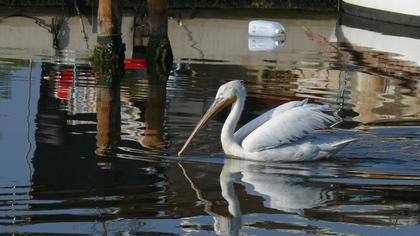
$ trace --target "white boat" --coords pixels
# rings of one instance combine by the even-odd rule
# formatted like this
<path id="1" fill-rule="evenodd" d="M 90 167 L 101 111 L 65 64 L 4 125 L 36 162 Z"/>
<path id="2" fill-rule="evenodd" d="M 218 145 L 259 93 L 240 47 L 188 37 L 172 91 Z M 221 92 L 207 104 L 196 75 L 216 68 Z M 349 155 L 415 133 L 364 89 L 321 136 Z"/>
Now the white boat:
<path id="1" fill-rule="evenodd" d="M 378 20 L 406 25 L 415 26 L 420 26 L 420 5 L 418 0 L 400 0 L 396 1 L 374 0 L 341 0 L 341 7 L 346 13 L 357 16 Z"/>
<path id="2" fill-rule="evenodd" d="M 345 50 L 341 50 L 344 65 L 350 66 L 344 77 L 339 77 L 349 81 L 348 90 L 351 94 L 352 111 L 359 114 L 351 119 L 369 127 L 374 127 L 386 124 L 390 125 L 389 120 L 400 124 L 413 122 L 420 117 L 420 107 L 417 102 L 418 97 L 406 96 L 420 86 L 420 81 L 416 80 L 420 72 L 420 32 L 417 27 L 396 24 L 352 16 L 348 14 L 342 14 L 337 25 L 335 35 L 328 40 L 339 42 Z M 352 67 L 362 65 L 358 70 Z M 405 83 L 414 85 L 406 86 Z M 412 86 L 413 90 L 407 89 Z M 392 104 L 399 104 L 398 107 Z"/>
<path id="3" fill-rule="evenodd" d="M 349 43 L 355 47 L 359 47 L 359 50 L 369 52 L 373 53 L 377 52 L 381 52 L 382 63 L 389 63 L 389 66 L 395 64 L 394 59 L 400 60 L 398 70 L 402 70 L 406 69 L 410 71 L 418 71 L 418 66 L 420 66 L 420 54 L 418 53 L 420 50 L 420 31 L 416 30 L 416 27 L 399 25 L 385 22 L 381 22 L 343 14 L 340 18 L 339 23 L 336 29 L 336 39 L 331 41 L 336 41 L 344 43 Z"/>

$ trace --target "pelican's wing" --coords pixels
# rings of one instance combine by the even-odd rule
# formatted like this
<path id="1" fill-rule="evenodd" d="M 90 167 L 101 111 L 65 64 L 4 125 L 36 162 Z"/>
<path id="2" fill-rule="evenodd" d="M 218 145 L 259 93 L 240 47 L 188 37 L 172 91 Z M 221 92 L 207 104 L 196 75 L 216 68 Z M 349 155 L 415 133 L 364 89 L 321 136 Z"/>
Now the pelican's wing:
<path id="1" fill-rule="evenodd" d="M 283 104 L 264 113 L 243 126 L 233 134 L 236 140 L 240 143 L 242 142 L 245 137 L 246 137 L 252 132 L 266 122 L 274 117 L 278 116 L 286 111 L 296 107 L 302 106 L 306 104 L 307 104 L 308 99 L 305 99 L 301 101 L 293 101 L 286 103 Z"/>
<path id="2" fill-rule="evenodd" d="M 303 105 L 292 108 L 278 115 L 267 121 L 249 134 L 242 142 L 242 147 L 247 151 L 251 152 L 274 148 L 284 144 L 290 143 L 302 137 L 316 129 L 325 128 L 327 123 L 335 122 L 338 118 L 324 113 L 323 112 L 331 109 L 327 105 L 307 104 Z"/>

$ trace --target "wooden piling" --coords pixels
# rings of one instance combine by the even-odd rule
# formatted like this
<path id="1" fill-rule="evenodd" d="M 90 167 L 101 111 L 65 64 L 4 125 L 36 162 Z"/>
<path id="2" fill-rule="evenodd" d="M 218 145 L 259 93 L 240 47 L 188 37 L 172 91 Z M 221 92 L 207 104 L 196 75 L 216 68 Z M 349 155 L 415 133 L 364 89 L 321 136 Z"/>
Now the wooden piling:
<path id="1" fill-rule="evenodd" d="M 168 19 L 167 17 L 168 5 L 166 0 L 148 0 L 147 6 L 148 8 L 148 15 L 149 27 L 150 31 L 149 34 L 150 36 L 147 47 L 147 52 L 148 73 L 149 77 L 153 80 L 165 81 L 168 77 L 171 69 L 172 68 L 173 58 L 172 50 L 168 36 Z"/>
<path id="2" fill-rule="evenodd" d="M 94 69 L 100 79 L 110 80 L 114 80 L 121 77 L 121 75 L 124 71 L 124 66 L 123 62 L 125 58 L 125 45 L 122 41 L 121 34 L 121 26 L 122 18 L 123 0 L 100 0 L 98 8 L 98 17 L 97 15 L 99 32 L 97 38 L 97 44 L 95 47 L 92 58 Z"/>
<path id="3" fill-rule="evenodd" d="M 99 34 L 103 36 L 109 36 L 121 34 L 122 11 L 123 7 L 123 0 L 99 0 L 97 19 L 98 23 Z"/>

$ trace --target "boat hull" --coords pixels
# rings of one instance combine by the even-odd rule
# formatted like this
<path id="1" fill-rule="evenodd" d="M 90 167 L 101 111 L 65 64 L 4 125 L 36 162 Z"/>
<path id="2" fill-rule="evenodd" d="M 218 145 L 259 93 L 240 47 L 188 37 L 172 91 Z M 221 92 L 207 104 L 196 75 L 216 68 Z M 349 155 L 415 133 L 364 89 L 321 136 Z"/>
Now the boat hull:
<path id="1" fill-rule="evenodd" d="M 384 1 L 376 0 L 341 0 L 341 6 L 342 10 L 347 13 L 355 16 L 367 18 L 377 20 L 405 25 L 420 27 L 420 4 L 415 0 Z"/>

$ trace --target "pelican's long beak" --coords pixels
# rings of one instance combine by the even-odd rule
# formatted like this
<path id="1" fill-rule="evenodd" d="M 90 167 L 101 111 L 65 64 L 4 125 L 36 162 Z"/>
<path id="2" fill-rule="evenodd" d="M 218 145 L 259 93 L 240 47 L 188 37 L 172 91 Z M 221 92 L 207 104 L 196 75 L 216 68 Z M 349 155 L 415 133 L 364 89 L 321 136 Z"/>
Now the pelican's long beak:
<path id="1" fill-rule="evenodd" d="M 236 101 L 236 97 L 232 98 L 227 98 L 229 99 L 223 98 L 216 98 L 208 110 L 198 123 L 189 137 L 181 149 L 178 153 L 178 156 L 181 156 L 182 153 L 191 141 L 192 139 L 201 128 L 216 114 L 222 110 Z"/>

